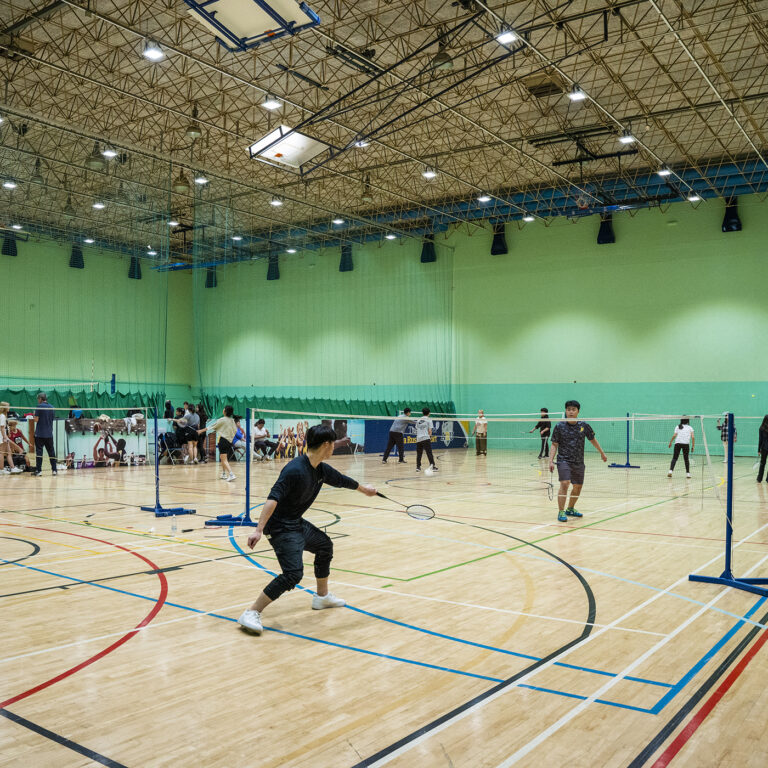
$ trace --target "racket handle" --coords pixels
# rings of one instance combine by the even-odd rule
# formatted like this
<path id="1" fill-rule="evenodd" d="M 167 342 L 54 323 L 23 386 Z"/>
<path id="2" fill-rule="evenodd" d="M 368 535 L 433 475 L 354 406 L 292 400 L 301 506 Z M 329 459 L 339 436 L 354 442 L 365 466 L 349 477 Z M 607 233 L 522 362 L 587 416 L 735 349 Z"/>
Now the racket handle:
<path id="1" fill-rule="evenodd" d="M 377 491 L 376 494 L 379 497 L 383 498 L 387 498 L 385 495 L 380 492 Z"/>

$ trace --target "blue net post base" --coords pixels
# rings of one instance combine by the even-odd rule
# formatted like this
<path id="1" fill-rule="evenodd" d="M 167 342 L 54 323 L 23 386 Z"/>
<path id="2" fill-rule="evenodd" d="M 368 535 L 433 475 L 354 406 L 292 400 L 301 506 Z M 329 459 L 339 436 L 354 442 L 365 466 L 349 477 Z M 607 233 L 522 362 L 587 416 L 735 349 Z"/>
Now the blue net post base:
<path id="1" fill-rule="evenodd" d="M 640 468 L 640 465 L 633 465 L 628 462 L 624 463 L 610 463 L 608 468 Z"/>
<path id="2" fill-rule="evenodd" d="M 159 504 L 152 506 L 142 506 L 140 510 L 153 512 L 156 517 L 163 517 L 190 514 L 196 514 L 196 510 L 179 507 L 177 508 L 164 508 Z"/>
<path id="3" fill-rule="evenodd" d="M 252 520 L 250 517 L 241 513 L 240 515 L 221 515 L 205 521 L 205 526 L 214 526 L 218 527 L 229 526 L 248 526 L 257 527 L 257 522 Z"/>
<path id="4" fill-rule="evenodd" d="M 763 596 L 768 597 L 768 578 L 740 578 L 734 577 L 730 572 L 726 571 L 719 577 L 711 577 L 694 574 L 689 575 L 689 581 L 709 583 L 722 585 Z"/>

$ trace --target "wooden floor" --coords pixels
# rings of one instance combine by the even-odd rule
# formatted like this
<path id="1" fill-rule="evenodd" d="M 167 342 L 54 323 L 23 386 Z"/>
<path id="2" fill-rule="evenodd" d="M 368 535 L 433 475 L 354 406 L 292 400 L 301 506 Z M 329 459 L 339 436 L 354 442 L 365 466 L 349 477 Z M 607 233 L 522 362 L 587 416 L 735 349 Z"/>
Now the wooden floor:
<path id="1" fill-rule="evenodd" d="M 163 504 L 193 506 L 198 514 L 179 518 L 175 537 L 169 520 L 138 509 L 155 498 L 151 468 L 88 470 L 58 475 L 0 477 L 0 766 L 236 766 L 329 768 L 376 765 L 469 768 L 509 766 L 765 766 L 768 761 L 768 721 L 766 600 L 750 593 L 687 581 L 692 571 L 718 575 L 723 567 L 722 466 L 695 466 L 693 479 L 666 478 L 666 456 L 639 457 L 640 470 L 611 469 L 589 458 L 579 520 L 557 523 L 555 502 L 547 499 L 547 468 L 525 453 L 478 456 L 454 450 L 439 457 L 439 475 L 416 475 L 414 463 L 382 465 L 378 456 L 335 458 L 332 464 L 400 500 L 430 504 L 439 516 L 428 523 L 411 519 L 385 501 L 342 490 L 324 488 L 308 517 L 335 538 L 332 590 L 349 601 L 346 608 L 312 612 L 310 594 L 297 589 L 268 608 L 261 638 L 242 633 L 234 621 L 268 581 L 276 560 L 267 544 L 246 556 L 244 531 L 203 528 L 204 518 L 244 510 L 243 464 L 231 485 L 218 479 L 215 466 L 162 468 L 161 493 Z M 757 486 L 751 458 L 736 460 L 736 574 L 768 576 L 768 483 Z M 260 504 L 282 464 L 253 464 L 251 504 Z M 308 558 L 305 588 L 314 587 Z"/>

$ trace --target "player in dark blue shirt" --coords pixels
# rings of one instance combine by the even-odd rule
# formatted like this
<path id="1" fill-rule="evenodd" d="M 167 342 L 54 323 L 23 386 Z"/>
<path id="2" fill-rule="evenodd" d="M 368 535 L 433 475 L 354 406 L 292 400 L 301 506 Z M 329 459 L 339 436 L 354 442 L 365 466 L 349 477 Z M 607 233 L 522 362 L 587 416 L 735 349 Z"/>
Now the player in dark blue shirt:
<path id="1" fill-rule="evenodd" d="M 269 583 L 251 607 L 243 612 L 238 621 L 242 628 L 254 634 L 262 633 L 261 612 L 272 602 L 285 592 L 294 588 L 303 578 L 303 551 L 315 554 L 314 571 L 317 583 L 317 594 L 313 596 L 312 609 L 320 609 L 344 606 L 346 601 L 328 592 L 328 581 L 333 553 L 333 544 L 329 536 L 303 518 L 303 514 L 309 509 L 324 484 L 360 491 L 367 496 L 376 496 L 375 487 L 360 484 L 323 462 L 333 454 L 336 437 L 334 430 L 328 425 L 312 426 L 306 433 L 307 453 L 296 457 L 285 466 L 274 484 L 262 509 L 257 527 L 248 538 L 248 546 L 252 549 L 265 534 L 273 548 L 282 572 Z"/>
<path id="2" fill-rule="evenodd" d="M 565 403 L 566 420 L 558 423 L 555 427 L 551 437 L 550 462 L 550 472 L 554 471 L 556 454 L 559 480 L 558 503 L 558 521 L 563 522 L 567 521 L 567 516 L 583 517 L 575 508 L 584 482 L 584 442 L 588 439 L 598 451 L 603 461 L 607 462 L 607 457 L 600 446 L 590 425 L 577 419 L 581 404 L 574 400 L 570 400 Z M 566 508 L 569 484 L 571 486 L 570 501 Z"/>

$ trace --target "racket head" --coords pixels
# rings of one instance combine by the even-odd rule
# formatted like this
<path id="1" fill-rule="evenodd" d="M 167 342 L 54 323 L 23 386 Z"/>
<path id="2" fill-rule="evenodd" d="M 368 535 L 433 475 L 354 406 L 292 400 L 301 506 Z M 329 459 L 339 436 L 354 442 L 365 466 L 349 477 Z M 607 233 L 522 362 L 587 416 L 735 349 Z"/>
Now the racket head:
<path id="1" fill-rule="evenodd" d="M 760 462 L 760 460 L 756 460 L 752 466 L 752 469 L 753 471 L 759 468 Z"/>
<path id="2" fill-rule="evenodd" d="M 414 505 L 409 505 L 405 510 L 408 515 L 415 519 L 422 520 L 428 520 L 435 517 L 435 513 L 433 509 L 424 505 L 416 504 Z"/>

